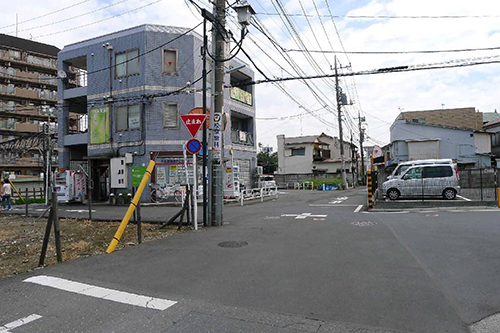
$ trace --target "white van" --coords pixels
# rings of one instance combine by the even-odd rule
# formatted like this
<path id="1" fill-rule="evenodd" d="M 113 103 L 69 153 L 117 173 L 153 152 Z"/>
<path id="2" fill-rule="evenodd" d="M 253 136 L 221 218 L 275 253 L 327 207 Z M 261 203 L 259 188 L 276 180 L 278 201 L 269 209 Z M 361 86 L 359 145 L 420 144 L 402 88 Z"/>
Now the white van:
<path id="1" fill-rule="evenodd" d="M 404 173 L 402 177 L 383 182 L 382 189 L 383 194 L 391 200 L 396 200 L 400 197 L 437 197 L 441 196 L 448 200 L 453 200 L 460 191 L 458 172 L 454 165 L 446 164 L 434 164 L 430 165 L 419 165 L 411 167 Z"/>
<path id="2" fill-rule="evenodd" d="M 396 179 L 400 179 L 401 177 L 410 167 L 420 165 L 424 165 L 445 164 L 449 164 L 453 165 L 453 160 L 451 159 L 427 159 L 425 160 L 416 160 L 404 162 L 400 163 L 393 171 L 391 175 L 387 177 L 387 180 Z"/>

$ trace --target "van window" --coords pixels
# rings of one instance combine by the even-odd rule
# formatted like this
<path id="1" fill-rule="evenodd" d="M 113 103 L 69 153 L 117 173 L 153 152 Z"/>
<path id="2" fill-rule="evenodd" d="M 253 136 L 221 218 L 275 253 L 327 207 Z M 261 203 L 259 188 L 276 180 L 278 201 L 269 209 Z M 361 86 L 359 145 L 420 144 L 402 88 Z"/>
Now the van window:
<path id="1" fill-rule="evenodd" d="M 434 178 L 449 177 L 453 175 L 453 172 L 450 166 L 437 166 L 435 167 L 428 167 L 424 168 L 424 178 Z"/>
<path id="2" fill-rule="evenodd" d="M 411 167 L 411 165 L 403 165 L 401 166 L 396 170 L 395 175 L 398 176 L 402 174 Z"/>
<path id="3" fill-rule="evenodd" d="M 412 169 L 406 173 L 407 179 L 421 179 L 422 177 L 422 168 L 415 168 L 413 169 Z"/>

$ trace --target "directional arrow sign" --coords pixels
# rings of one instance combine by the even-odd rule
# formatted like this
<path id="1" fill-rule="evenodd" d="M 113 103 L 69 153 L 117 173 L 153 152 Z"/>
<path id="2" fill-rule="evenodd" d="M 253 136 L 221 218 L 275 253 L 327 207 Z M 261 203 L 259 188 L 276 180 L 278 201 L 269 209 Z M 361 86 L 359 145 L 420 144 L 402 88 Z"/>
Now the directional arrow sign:
<path id="1" fill-rule="evenodd" d="M 198 114 L 191 114 L 189 115 L 182 115 L 180 116 L 186 127 L 192 136 L 194 137 L 197 133 L 203 124 L 207 116 L 208 115 Z"/>

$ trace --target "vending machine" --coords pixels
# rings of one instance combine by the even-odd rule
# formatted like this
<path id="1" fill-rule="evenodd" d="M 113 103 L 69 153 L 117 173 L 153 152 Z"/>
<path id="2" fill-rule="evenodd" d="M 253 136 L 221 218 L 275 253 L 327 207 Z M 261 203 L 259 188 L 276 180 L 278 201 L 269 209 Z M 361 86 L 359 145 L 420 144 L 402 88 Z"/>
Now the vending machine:
<path id="1" fill-rule="evenodd" d="M 56 190 L 57 194 L 58 202 L 64 203 L 73 202 L 83 202 L 87 192 L 86 176 L 80 171 L 68 170 L 64 171 L 56 173 Z"/>

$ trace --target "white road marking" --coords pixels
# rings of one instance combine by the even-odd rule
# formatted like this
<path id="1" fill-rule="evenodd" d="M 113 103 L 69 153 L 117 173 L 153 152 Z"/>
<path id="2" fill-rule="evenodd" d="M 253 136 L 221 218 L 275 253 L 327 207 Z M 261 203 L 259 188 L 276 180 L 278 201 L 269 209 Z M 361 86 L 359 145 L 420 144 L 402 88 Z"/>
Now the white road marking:
<path id="1" fill-rule="evenodd" d="M 91 285 L 55 277 L 41 275 L 29 278 L 23 281 L 33 283 L 79 294 L 117 302 L 127 304 L 163 311 L 177 303 L 178 302 L 174 301 L 135 294 Z"/>
<path id="2" fill-rule="evenodd" d="M 338 200 L 340 201 L 335 201 L 329 202 L 329 204 L 333 204 L 332 205 L 341 203 L 343 201 Z"/>
<path id="3" fill-rule="evenodd" d="M 358 205 L 340 204 L 309 204 L 310 207 L 357 207 Z"/>
<path id="4" fill-rule="evenodd" d="M 409 211 L 397 211 L 391 212 L 379 211 L 375 212 L 371 211 L 364 211 L 360 213 L 373 214 L 402 214 L 409 213 Z"/>
<path id="5" fill-rule="evenodd" d="M 359 205 L 354 211 L 354 213 L 356 213 L 360 211 L 363 206 L 364 205 Z"/>
<path id="6" fill-rule="evenodd" d="M 466 201 L 472 201 L 472 200 L 459 195 L 456 195 L 456 197 L 460 198 Z"/>
<path id="7" fill-rule="evenodd" d="M 42 318 L 42 316 L 36 314 L 32 314 L 32 315 L 17 320 L 10 323 L 8 323 L 2 326 L 0 326 L 0 333 L 10 333 L 9 329 L 10 330 L 17 328 L 28 323 L 36 320 L 40 318 Z"/>
<path id="8" fill-rule="evenodd" d="M 64 210 L 67 212 L 71 212 L 84 213 L 88 213 L 88 209 L 84 210 L 86 209 L 74 209 L 72 210 Z M 96 210 L 92 210 L 92 212 L 96 212 Z"/>
<path id="9" fill-rule="evenodd" d="M 283 214 L 280 216 L 285 217 L 295 217 L 295 219 L 305 219 L 308 217 L 319 218 L 323 218 L 328 216 L 326 215 L 312 215 L 312 213 L 304 213 L 300 214 Z"/>

